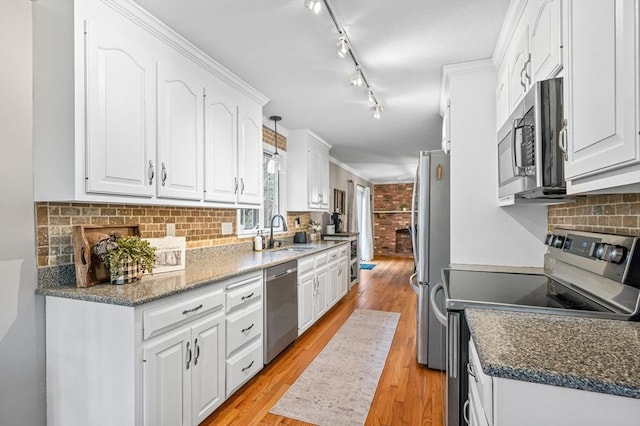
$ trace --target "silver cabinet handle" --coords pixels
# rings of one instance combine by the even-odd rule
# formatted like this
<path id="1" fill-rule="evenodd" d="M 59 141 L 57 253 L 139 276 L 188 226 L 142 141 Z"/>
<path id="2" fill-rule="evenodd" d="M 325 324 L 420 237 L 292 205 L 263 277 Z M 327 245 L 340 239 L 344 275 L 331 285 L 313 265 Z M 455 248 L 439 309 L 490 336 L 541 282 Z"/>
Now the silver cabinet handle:
<path id="1" fill-rule="evenodd" d="M 526 85 L 524 81 L 524 65 L 520 73 L 520 83 L 522 87 L 524 93 L 525 90 L 526 92 Z"/>
<path id="2" fill-rule="evenodd" d="M 196 308 L 188 309 L 183 311 L 182 314 L 185 315 L 189 313 L 195 312 L 197 311 L 203 307 L 203 304 L 201 304 L 195 307 Z"/>
<path id="3" fill-rule="evenodd" d="M 192 351 L 190 347 L 190 342 L 188 342 L 186 343 L 187 355 L 186 368 L 187 370 L 190 368 L 190 364 L 192 359 Z"/>
<path id="4" fill-rule="evenodd" d="M 152 185 L 154 177 L 155 177 L 155 171 L 153 162 L 150 160 L 149 159 L 148 174 L 148 181 L 149 185 Z"/>
<path id="5" fill-rule="evenodd" d="M 468 413 L 470 405 L 470 400 L 466 400 L 463 407 L 463 414 L 464 420 L 466 424 L 470 424 Z"/>
<path id="6" fill-rule="evenodd" d="M 234 177 L 234 194 L 237 194 L 238 190 L 238 181 L 237 177 Z"/>
<path id="7" fill-rule="evenodd" d="M 252 361 L 249 365 L 243 368 L 242 369 L 241 371 L 243 372 L 251 368 L 255 361 Z"/>
<path id="8" fill-rule="evenodd" d="M 526 78 L 528 81 L 528 85 L 531 86 L 532 82 L 532 77 L 530 74 L 529 70 L 531 63 L 531 53 L 529 53 L 528 56 L 527 61 L 525 61 L 524 66 L 524 74 Z"/>
<path id="9" fill-rule="evenodd" d="M 435 316 L 442 325 L 446 327 L 447 325 L 447 319 L 446 315 L 442 312 L 440 310 L 436 303 L 436 295 L 440 290 L 444 290 L 444 286 L 443 282 L 439 282 L 432 287 L 430 294 L 430 302 L 433 312 Z"/>
<path id="10" fill-rule="evenodd" d="M 567 125 L 567 121 L 565 118 L 563 121 L 563 126 L 559 133 L 558 144 L 558 145 L 560 149 L 563 153 L 564 161 L 568 160 L 567 137 L 567 131 L 568 133 Z"/>
<path id="11" fill-rule="evenodd" d="M 241 178 L 240 181 L 240 188 L 241 186 L 240 192 L 241 196 L 244 192 L 245 186 L 243 178 Z"/>
<path id="12" fill-rule="evenodd" d="M 200 348 L 198 344 L 198 339 L 196 338 L 194 342 L 195 347 L 195 351 L 194 366 L 197 365 L 200 354 Z"/>
<path id="13" fill-rule="evenodd" d="M 253 322 L 250 326 L 241 330 L 241 333 L 243 333 L 250 330 L 254 327 L 255 324 Z"/>
<path id="14" fill-rule="evenodd" d="M 471 365 L 471 362 L 467 363 L 467 370 L 468 374 L 474 378 L 477 383 L 478 381 L 478 379 L 476 375 L 472 364 Z"/>
<path id="15" fill-rule="evenodd" d="M 248 295 L 244 296 L 241 297 L 242 302 L 243 301 L 247 299 L 249 299 L 254 296 L 254 292 L 253 292 Z"/>
<path id="16" fill-rule="evenodd" d="M 162 162 L 161 165 L 161 182 L 162 186 L 165 186 L 167 175 L 166 166 L 164 162 Z"/>

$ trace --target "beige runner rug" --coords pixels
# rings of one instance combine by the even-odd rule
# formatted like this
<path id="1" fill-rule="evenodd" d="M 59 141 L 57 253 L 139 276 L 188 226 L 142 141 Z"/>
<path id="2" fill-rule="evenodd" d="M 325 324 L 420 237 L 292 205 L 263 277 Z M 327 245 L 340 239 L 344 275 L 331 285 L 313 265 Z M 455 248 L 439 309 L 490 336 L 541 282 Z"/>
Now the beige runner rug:
<path id="1" fill-rule="evenodd" d="M 271 413 L 319 425 L 364 425 L 395 333 L 400 313 L 356 309 L 327 345 L 271 410 Z"/>

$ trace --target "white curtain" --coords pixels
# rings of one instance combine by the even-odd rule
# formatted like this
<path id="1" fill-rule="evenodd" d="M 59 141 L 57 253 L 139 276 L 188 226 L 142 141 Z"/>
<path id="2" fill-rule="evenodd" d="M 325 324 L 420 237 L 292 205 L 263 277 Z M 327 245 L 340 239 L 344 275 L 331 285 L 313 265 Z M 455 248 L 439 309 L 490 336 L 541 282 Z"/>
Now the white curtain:
<path id="1" fill-rule="evenodd" d="M 373 246 L 371 210 L 371 195 L 369 187 L 365 187 L 361 194 L 362 194 L 361 205 L 361 210 L 359 216 L 360 227 L 361 259 L 365 261 L 373 260 Z"/>

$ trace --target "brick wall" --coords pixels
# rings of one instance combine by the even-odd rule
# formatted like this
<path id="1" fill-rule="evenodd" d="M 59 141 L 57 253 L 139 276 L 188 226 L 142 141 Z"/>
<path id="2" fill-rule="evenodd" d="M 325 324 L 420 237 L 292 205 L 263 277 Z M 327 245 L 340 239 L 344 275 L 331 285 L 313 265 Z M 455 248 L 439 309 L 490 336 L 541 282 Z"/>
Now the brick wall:
<path id="1" fill-rule="evenodd" d="M 72 229 L 74 225 L 88 224 L 93 225 L 108 225 L 139 224 L 142 238 L 161 238 L 166 236 L 166 225 L 171 223 L 176 225 L 176 236 L 185 236 L 188 249 L 238 243 L 248 243 L 251 239 L 235 237 L 237 209 L 228 209 L 196 207 L 148 206 L 120 204 L 50 203 L 35 203 L 37 239 L 37 258 L 39 267 L 69 264 L 73 263 Z M 286 236 L 291 236 L 298 230 L 306 230 L 310 219 L 310 214 L 306 212 L 288 212 L 287 223 L 289 230 Z M 273 144 L 275 132 L 263 126 L 263 138 L 265 142 Z M 233 226 L 233 235 L 222 235 L 220 224 L 224 222 L 231 222 Z M 279 150 L 286 150 L 286 138 L 279 134 L 278 139 Z M 296 218 L 300 218 L 301 228 L 296 230 L 293 223 Z"/>
<path id="2" fill-rule="evenodd" d="M 578 198 L 576 203 L 550 206 L 548 210 L 548 226 L 550 232 L 556 227 L 579 230 L 627 235 L 640 236 L 640 194 L 614 194 L 582 197 Z"/>
<path id="3" fill-rule="evenodd" d="M 374 213 L 374 254 L 381 255 L 392 255 L 411 256 L 412 250 L 409 234 L 402 232 L 398 233 L 397 230 L 405 230 L 410 227 L 411 219 L 411 208 L 413 184 L 408 182 L 401 184 L 386 184 L 374 185 L 373 209 Z"/>

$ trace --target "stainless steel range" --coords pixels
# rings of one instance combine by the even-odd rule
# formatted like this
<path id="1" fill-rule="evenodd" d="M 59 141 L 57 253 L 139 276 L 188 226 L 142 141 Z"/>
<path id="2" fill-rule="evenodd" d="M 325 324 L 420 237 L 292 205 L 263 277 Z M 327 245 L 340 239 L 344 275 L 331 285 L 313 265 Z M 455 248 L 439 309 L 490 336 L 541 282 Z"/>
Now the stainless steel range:
<path id="1" fill-rule="evenodd" d="M 546 237 L 548 251 L 545 257 L 544 274 L 530 274 L 444 269 L 442 273 L 443 282 L 433 286 L 431 300 L 435 300 L 435 293 L 444 290 L 446 313 L 441 312 L 437 306 L 431 306 L 437 318 L 447 327 L 446 362 L 447 378 L 447 426 L 463 425 L 463 406 L 468 394 L 467 374 L 469 330 L 464 316 L 464 309 L 469 307 L 499 309 L 625 320 L 633 320 L 640 317 L 640 243 L 638 237 L 591 233 L 562 229 L 557 229 Z"/>

